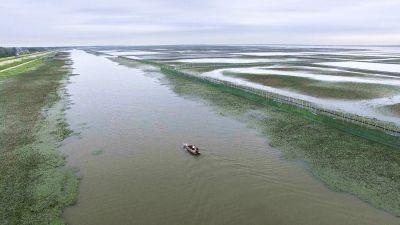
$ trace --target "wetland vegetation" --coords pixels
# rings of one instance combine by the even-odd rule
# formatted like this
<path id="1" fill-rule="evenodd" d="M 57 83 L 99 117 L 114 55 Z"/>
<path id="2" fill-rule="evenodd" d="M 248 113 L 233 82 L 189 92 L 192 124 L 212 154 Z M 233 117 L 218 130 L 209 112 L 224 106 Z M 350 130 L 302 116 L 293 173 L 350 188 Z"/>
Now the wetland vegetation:
<path id="1" fill-rule="evenodd" d="M 338 83 L 319 81 L 301 77 L 273 75 L 260 75 L 224 72 L 224 74 L 229 76 L 241 78 L 253 82 L 268 86 L 289 89 L 301 93 L 317 97 L 343 99 L 369 99 L 395 95 L 399 93 L 399 88 L 395 86 L 384 85 L 376 84 L 358 83 L 342 82 Z"/>
<path id="2" fill-rule="evenodd" d="M 384 108 L 383 106 L 384 110 L 387 110 L 392 113 L 396 115 L 400 116 L 400 103 L 396 104 L 395 104 L 384 106 Z"/>
<path id="3" fill-rule="evenodd" d="M 65 163 L 65 157 L 57 151 L 61 141 L 71 133 L 64 117 L 64 111 L 68 104 L 64 87 L 69 71 L 66 67 L 69 62 L 67 53 L 58 53 L 50 57 L 41 59 L 40 63 L 36 64 L 34 68 L 18 68 L 18 76 L 6 77 L 0 77 L 0 127 L 0 216 L 0 223 L 5 225 L 18 224 L 22 225 L 35 224 L 64 224 L 60 218 L 62 209 L 76 200 L 78 181 L 74 171 L 63 167 Z"/>

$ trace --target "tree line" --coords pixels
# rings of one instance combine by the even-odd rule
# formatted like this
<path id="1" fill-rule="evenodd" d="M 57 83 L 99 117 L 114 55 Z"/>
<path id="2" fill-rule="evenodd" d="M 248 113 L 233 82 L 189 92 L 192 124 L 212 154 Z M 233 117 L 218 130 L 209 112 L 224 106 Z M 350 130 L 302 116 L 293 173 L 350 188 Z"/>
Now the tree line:
<path id="1" fill-rule="evenodd" d="M 42 51 L 46 50 L 48 48 L 38 47 L 0 47 L 0 58 L 3 57 L 16 56 L 22 54 L 31 53 L 35 52 Z"/>

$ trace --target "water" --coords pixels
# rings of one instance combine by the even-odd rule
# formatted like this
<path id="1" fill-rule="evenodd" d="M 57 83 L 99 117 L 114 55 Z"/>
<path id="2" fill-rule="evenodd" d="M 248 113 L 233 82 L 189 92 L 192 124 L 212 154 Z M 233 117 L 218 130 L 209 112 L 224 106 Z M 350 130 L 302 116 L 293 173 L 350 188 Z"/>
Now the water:
<path id="1" fill-rule="evenodd" d="M 79 197 L 77 204 L 65 210 L 64 217 L 67 223 L 72 225 L 149 224 L 329 224 L 399 224 L 399 219 L 374 208 L 352 196 L 331 191 L 312 177 L 301 164 L 282 160 L 279 156 L 279 152 L 269 147 L 266 139 L 242 123 L 231 118 L 222 116 L 203 103 L 182 98 L 157 80 L 139 69 L 124 67 L 103 57 L 91 55 L 80 51 L 72 51 L 74 72 L 81 75 L 71 77 L 68 88 L 73 104 L 67 112 L 67 118 L 73 129 L 80 132 L 80 136 L 67 139 L 61 150 L 68 155 L 68 165 L 78 167 L 82 178 Z M 184 142 L 192 142 L 199 145 L 203 155 L 197 158 L 183 151 L 179 146 Z M 91 154 L 98 150 L 103 150 L 103 154 L 97 155 Z"/>
<path id="2" fill-rule="evenodd" d="M 184 59 L 176 60 L 177 62 L 192 63 L 230 63 L 234 64 L 243 63 L 251 63 L 270 62 L 289 61 L 289 59 L 281 60 L 283 59 L 255 59 L 237 58 L 197 58 L 193 59 Z"/>
<path id="3" fill-rule="evenodd" d="M 318 64 L 325 65 L 334 66 L 347 68 L 360 69 L 367 70 L 380 71 L 396 73 L 400 73 L 400 65 L 392 64 L 377 63 L 361 62 L 348 61 L 346 62 L 332 62 L 320 63 Z"/>
<path id="4" fill-rule="evenodd" d="M 127 58 L 152 60 L 167 64 L 206 63 L 216 64 L 221 63 L 230 63 L 232 67 L 217 68 L 212 71 L 204 72 L 203 75 L 234 82 L 260 89 L 312 102 L 328 109 L 346 112 L 393 123 L 399 125 L 400 120 L 397 115 L 382 109 L 382 106 L 388 106 L 399 103 L 400 95 L 396 92 L 386 93 L 382 89 L 382 96 L 370 97 L 366 96 L 362 99 L 356 100 L 351 96 L 344 99 L 345 95 L 338 98 L 333 95 L 329 98 L 325 96 L 316 96 L 304 93 L 299 90 L 295 90 L 279 87 L 274 84 L 269 85 L 256 83 L 232 77 L 223 76 L 222 72 L 236 72 L 254 74 L 271 74 L 283 76 L 302 77 L 307 79 L 328 82 L 335 88 L 335 84 L 344 83 L 348 85 L 362 83 L 379 88 L 392 88 L 400 85 L 398 73 L 394 73 L 399 70 L 400 48 L 396 47 L 346 46 L 291 46 L 236 45 L 232 46 L 165 46 L 161 53 L 158 48 L 149 46 L 122 48 L 115 48 L 113 51 L 126 55 L 130 52 L 140 51 L 157 52 L 161 54 L 152 54 L 136 56 L 124 56 Z M 264 68 L 251 65 L 242 65 L 248 63 L 266 63 L 268 67 Z M 188 68 L 193 72 L 198 73 L 197 69 L 193 65 Z M 308 71 L 298 70 L 305 67 Z M 280 71 L 276 68 L 286 68 Z M 241 64 L 238 69 L 236 64 Z"/>
<path id="5" fill-rule="evenodd" d="M 138 51 L 101 51 L 101 52 L 115 56 L 123 56 L 128 55 L 126 56 L 139 55 L 149 55 L 158 54 L 162 54 L 162 52 L 158 52 L 154 51 L 150 52 L 151 51 L 140 51 L 136 50 Z"/>

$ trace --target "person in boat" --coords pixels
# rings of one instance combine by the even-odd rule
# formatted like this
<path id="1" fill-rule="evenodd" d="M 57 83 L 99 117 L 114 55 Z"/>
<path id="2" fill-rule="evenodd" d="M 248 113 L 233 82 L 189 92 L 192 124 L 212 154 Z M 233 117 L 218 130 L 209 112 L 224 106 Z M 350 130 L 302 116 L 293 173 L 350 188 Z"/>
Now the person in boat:
<path id="1" fill-rule="evenodd" d="M 195 150 L 197 153 L 198 149 L 195 145 L 188 145 L 188 146 L 191 150 Z"/>

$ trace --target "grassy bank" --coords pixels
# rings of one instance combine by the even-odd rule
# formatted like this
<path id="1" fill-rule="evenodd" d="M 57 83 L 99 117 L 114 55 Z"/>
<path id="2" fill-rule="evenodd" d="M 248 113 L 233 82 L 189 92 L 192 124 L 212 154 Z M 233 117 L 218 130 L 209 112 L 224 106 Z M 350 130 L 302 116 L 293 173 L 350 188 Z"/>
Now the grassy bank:
<path id="1" fill-rule="evenodd" d="M 68 54 L 58 53 L 57 55 L 43 60 L 42 64 L 37 66 L 35 70 L 30 70 L 16 76 L 0 78 L 0 129 L 0 224 L 63 224 L 60 218 L 62 209 L 76 200 L 78 180 L 72 170 L 64 168 L 65 159 L 57 150 L 60 141 L 70 134 L 63 112 L 67 106 L 63 84 L 69 71 L 62 67 L 68 63 Z"/>
<path id="2" fill-rule="evenodd" d="M 23 57 L 11 59 L 4 62 L 0 62 L 0 77 L 17 75 L 28 71 L 36 69 L 39 66 L 43 64 L 47 57 L 53 57 L 55 53 L 34 53 Z"/>
<path id="3" fill-rule="evenodd" d="M 16 59 L 16 57 L 14 56 L 10 56 L 6 57 L 0 57 L 0 62 L 6 61 L 14 59 Z"/>
<path id="4" fill-rule="evenodd" d="M 9 62 L 2 65 L 0 65 L 0 71 L 6 70 L 6 69 L 14 67 L 24 63 L 26 63 L 33 60 L 33 59 L 27 58 L 25 58 L 21 59 L 16 59 L 5 61 L 7 62 Z"/>
<path id="5" fill-rule="evenodd" d="M 22 65 L 14 67 L 15 68 L 8 69 L 4 71 L 0 71 L 0 77 L 11 76 L 21 74 L 30 70 L 34 70 L 35 69 L 44 63 L 45 59 L 46 58 L 40 58 L 36 60 L 34 60 L 28 61 L 28 62 Z"/>
<path id="6" fill-rule="evenodd" d="M 279 106 L 278 103 L 264 104 L 253 96 L 245 96 L 220 86 L 214 86 L 176 75 L 168 75 L 163 78 L 163 82 L 168 84 L 174 92 L 184 97 L 204 102 L 223 115 L 234 117 L 257 129 L 270 140 L 270 144 L 281 151 L 286 159 L 305 162 L 311 173 L 332 189 L 353 194 L 376 207 L 386 210 L 400 217 L 400 157 L 400 150 L 396 147 L 380 144 L 379 140 L 385 137 L 383 133 L 374 133 L 374 131 L 365 131 L 365 134 L 378 137 L 374 142 L 358 136 L 358 128 L 337 123 L 342 127 L 335 128 L 320 122 L 325 118 L 311 119 L 301 112 Z M 136 63 L 117 59 L 121 64 L 129 66 L 137 66 Z M 356 135 L 350 134 L 353 128 Z M 344 132 L 340 129 L 349 129 Z"/>

